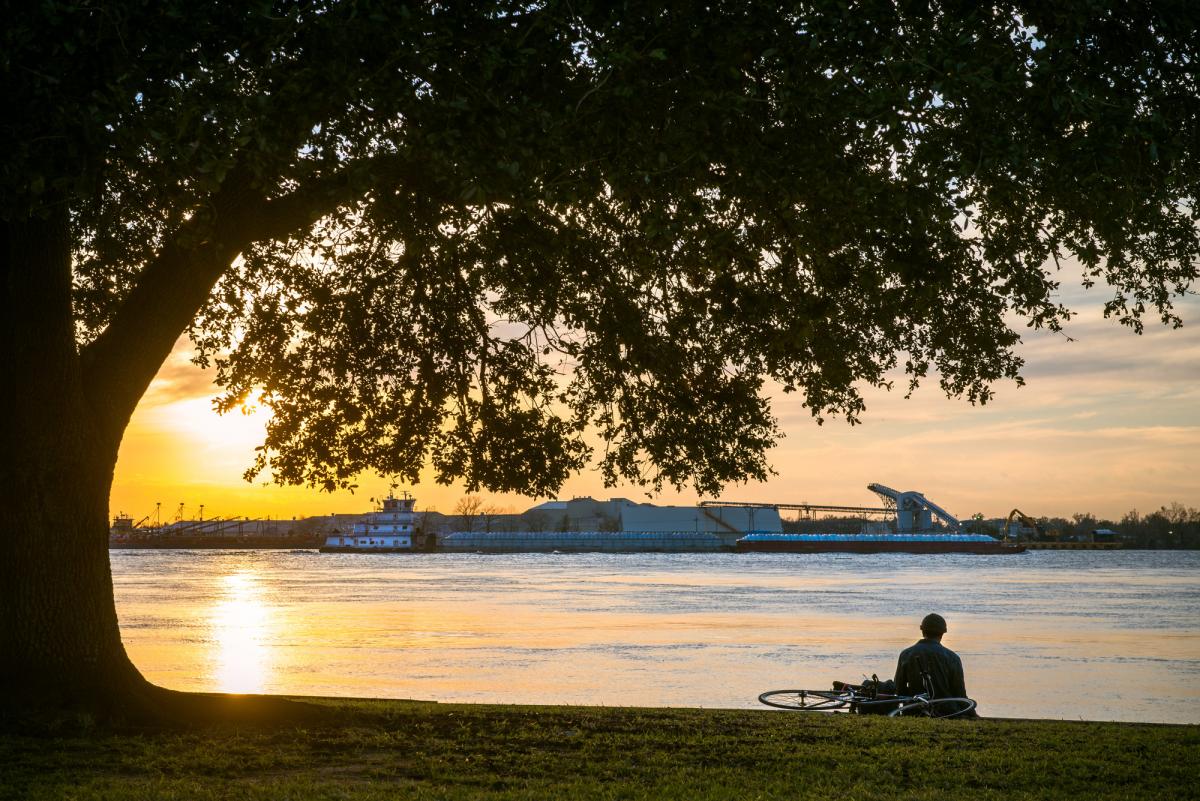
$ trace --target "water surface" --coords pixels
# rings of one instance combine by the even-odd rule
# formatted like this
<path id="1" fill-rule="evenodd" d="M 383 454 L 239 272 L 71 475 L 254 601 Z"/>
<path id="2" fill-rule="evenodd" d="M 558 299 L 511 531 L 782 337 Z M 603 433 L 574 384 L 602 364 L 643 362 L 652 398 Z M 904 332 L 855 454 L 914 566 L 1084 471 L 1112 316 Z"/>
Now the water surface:
<path id="1" fill-rule="evenodd" d="M 963 658 L 968 690 L 986 716 L 1200 723 L 1200 552 L 1032 552 L 1018 556 L 802 554 L 679 554 L 509 555 L 431 554 L 325 555 L 316 551 L 111 551 L 118 611 L 128 652 L 150 680 L 185 690 L 408 698 L 449 701 L 660 706 L 757 707 L 756 695 L 769 688 L 819 688 L 872 673 L 891 678 L 898 652 L 918 638 L 917 622 L 931 610 L 946 616 L 950 629 L 943 642 Z"/>

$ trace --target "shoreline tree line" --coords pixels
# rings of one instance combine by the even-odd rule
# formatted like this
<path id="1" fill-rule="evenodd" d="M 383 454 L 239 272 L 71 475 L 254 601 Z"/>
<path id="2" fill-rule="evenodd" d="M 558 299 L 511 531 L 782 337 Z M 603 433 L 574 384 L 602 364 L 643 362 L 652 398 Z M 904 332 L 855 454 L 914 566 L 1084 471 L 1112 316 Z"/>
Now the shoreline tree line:
<path id="1" fill-rule="evenodd" d="M 1037 525 L 1036 530 L 1023 526 L 1016 520 L 1018 538 L 1022 540 L 1080 542 L 1092 541 L 1094 530 L 1114 532 L 1112 539 L 1130 548 L 1149 549 L 1200 549 L 1200 509 L 1173 502 L 1152 512 L 1143 514 L 1134 509 L 1116 520 L 1099 517 L 1090 513 L 1076 513 L 1069 517 L 1045 516 L 1032 518 Z M 858 533 L 873 526 L 886 528 L 886 524 L 858 517 L 826 517 L 815 519 L 784 519 L 783 524 L 784 532 L 805 533 L 824 531 L 832 533 Z M 1005 536 L 1006 517 L 988 518 L 979 513 L 964 522 L 964 530 L 1001 538 Z M 1108 535 L 1102 534 L 1096 539 L 1105 540 Z"/>

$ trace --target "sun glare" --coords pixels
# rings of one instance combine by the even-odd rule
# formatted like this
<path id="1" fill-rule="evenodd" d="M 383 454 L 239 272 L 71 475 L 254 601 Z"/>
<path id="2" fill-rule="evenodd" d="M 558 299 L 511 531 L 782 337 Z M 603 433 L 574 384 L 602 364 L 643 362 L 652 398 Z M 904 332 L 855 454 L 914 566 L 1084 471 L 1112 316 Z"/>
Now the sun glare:
<path id="1" fill-rule="evenodd" d="M 159 425 L 199 444 L 218 449 L 234 447 L 241 449 L 243 458 L 245 453 L 261 442 L 269 415 L 263 410 L 252 411 L 245 408 L 220 415 L 212 407 L 212 400 L 207 397 L 197 397 L 170 403 L 156 410 L 156 421 Z"/>
<path id="2" fill-rule="evenodd" d="M 251 570 L 241 570 L 222 577 L 219 582 L 217 600 L 211 611 L 210 620 L 211 639 L 215 646 L 213 674 L 212 678 L 216 691 L 236 693 L 258 693 L 264 690 L 271 663 L 271 654 L 268 644 L 273 618 L 257 573 Z"/>

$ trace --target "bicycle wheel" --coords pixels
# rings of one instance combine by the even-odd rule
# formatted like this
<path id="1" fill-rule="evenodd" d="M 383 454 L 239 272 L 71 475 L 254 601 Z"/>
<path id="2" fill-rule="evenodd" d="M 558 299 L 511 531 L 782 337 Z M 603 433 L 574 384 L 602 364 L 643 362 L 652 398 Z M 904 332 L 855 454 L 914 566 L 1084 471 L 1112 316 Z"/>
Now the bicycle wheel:
<path id="1" fill-rule="evenodd" d="M 758 700 L 763 704 L 782 709 L 802 711 L 815 711 L 839 709 L 847 705 L 850 700 L 850 693 L 844 692 L 817 690 L 776 690 L 765 692 L 759 695 Z"/>
<path id="2" fill-rule="evenodd" d="M 944 698 L 930 699 L 918 698 L 903 705 L 889 713 L 889 717 L 929 717 L 946 719 L 966 716 L 973 712 L 977 705 L 974 700 L 967 698 Z"/>

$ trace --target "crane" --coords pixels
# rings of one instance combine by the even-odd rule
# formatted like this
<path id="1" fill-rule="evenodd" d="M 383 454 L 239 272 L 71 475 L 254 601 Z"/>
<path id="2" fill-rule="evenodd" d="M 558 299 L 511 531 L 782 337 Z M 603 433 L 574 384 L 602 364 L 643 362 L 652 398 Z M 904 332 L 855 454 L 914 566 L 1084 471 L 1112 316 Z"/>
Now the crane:
<path id="1" fill-rule="evenodd" d="M 1017 508 L 1014 508 L 1007 517 L 1004 529 L 1004 535 L 1005 539 L 1010 538 L 1011 526 L 1014 518 L 1020 521 L 1023 527 L 1033 530 L 1038 538 L 1046 537 L 1057 541 L 1060 532 L 1056 529 L 1046 530 L 1034 520 Z"/>

